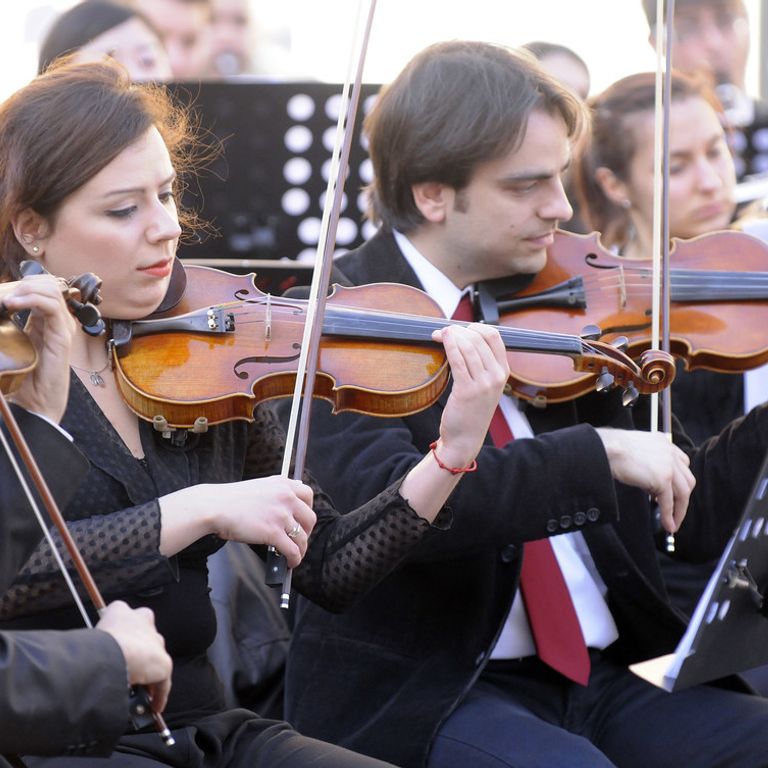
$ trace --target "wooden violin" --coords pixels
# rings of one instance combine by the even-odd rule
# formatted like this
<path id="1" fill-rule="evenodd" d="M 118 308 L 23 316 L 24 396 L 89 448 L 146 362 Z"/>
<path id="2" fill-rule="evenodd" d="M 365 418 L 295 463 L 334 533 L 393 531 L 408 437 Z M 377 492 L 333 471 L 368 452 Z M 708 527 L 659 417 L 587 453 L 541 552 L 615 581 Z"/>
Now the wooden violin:
<path id="1" fill-rule="evenodd" d="M 670 256 L 670 352 L 684 361 L 687 369 L 703 368 L 724 372 L 743 372 L 768 362 L 768 244 L 743 232 L 721 231 L 686 240 L 673 238 Z M 602 330 L 601 341 L 609 342 L 625 336 L 624 348 L 631 357 L 641 356 L 651 345 L 652 284 L 651 260 L 625 259 L 608 252 L 601 244 L 598 233 L 580 235 L 559 231 L 549 249 L 546 267 L 512 295 L 499 295 L 496 301 L 501 323 L 544 331 L 556 329 L 565 333 L 576 333 L 586 325 L 596 325 Z M 560 359 L 512 353 L 509 360 L 513 375 L 528 387 L 532 399 L 555 400 L 589 386 L 589 376 L 576 372 Z"/>
<path id="2" fill-rule="evenodd" d="M 292 394 L 307 307 L 304 300 L 269 296 L 255 288 L 254 275 L 238 276 L 205 267 L 187 267 L 187 288 L 179 305 L 153 319 L 113 323 L 113 363 L 118 385 L 126 402 L 140 417 L 155 422 L 156 427 L 200 427 L 235 419 L 250 419 L 255 403 Z M 446 320 L 435 302 L 421 290 L 398 284 L 375 284 L 352 288 L 336 287 L 327 300 L 314 395 L 329 400 L 337 411 L 356 411 L 382 416 L 402 416 L 424 409 L 437 399 L 448 381 L 448 367 L 442 347 L 431 340 L 432 330 L 458 321 Z M 499 330 L 508 350 L 528 350 L 543 358 L 562 356 L 590 382 L 588 389 L 621 386 L 628 401 L 640 393 L 656 392 L 670 384 L 674 375 L 674 360 L 665 353 L 649 351 L 637 363 L 610 344 L 573 335 L 500 326 Z M 519 380 L 510 380 L 511 391 L 526 396 Z"/>

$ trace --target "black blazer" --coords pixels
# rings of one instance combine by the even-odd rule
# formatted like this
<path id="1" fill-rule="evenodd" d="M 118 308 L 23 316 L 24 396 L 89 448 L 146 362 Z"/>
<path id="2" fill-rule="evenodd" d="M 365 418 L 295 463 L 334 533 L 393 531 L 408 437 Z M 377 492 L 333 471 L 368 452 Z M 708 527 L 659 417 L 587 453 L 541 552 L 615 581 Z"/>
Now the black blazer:
<path id="1" fill-rule="evenodd" d="M 125 661 L 118 645 L 111 636 L 103 632 L 85 629 L 66 632 L 41 631 L 0 633 L 0 752 L 54 755 L 69 754 L 100 756 L 107 755 L 125 729 L 128 716 L 128 693 Z M 6 589 L 42 536 L 38 525 L 7 456 L 0 451 L 0 592 Z M 87 461 L 62 433 L 41 419 L 15 407 L 14 414 L 57 502 L 64 506 L 87 469 Z"/>
<path id="2" fill-rule="evenodd" d="M 523 542 L 567 531 L 582 531 L 608 590 L 608 601 L 621 636 L 609 651 L 624 663 L 671 652 L 684 629 L 684 618 L 667 600 L 656 558 L 654 517 L 644 492 L 614 482 L 595 426 L 634 427 L 634 409 L 621 407 L 618 394 L 595 394 L 567 403 L 526 411 L 538 438 L 514 441 L 501 450 L 488 443 L 478 457 L 478 472 L 465 476 L 449 500 L 454 520 L 449 530 L 432 532 L 385 581 L 345 614 L 335 616 L 302 600 L 287 667 L 287 718 L 301 731 L 404 766 L 424 765 L 433 735 L 480 675 L 503 625 L 518 586 Z M 435 406 L 407 418 L 383 419 L 348 413 L 334 416 L 325 404 L 314 405 L 308 465 L 341 511 L 353 508 L 417 462 L 437 435 L 445 395 Z M 691 453 L 699 484 L 677 544 L 678 555 L 700 561 L 717 555 L 727 540 L 767 448 L 766 411 L 759 408 L 737 426 L 696 452 L 683 435 L 676 436 Z M 418 286 L 418 281 L 390 235 L 380 235 L 337 261 L 337 267 L 355 284 L 396 281 Z"/>

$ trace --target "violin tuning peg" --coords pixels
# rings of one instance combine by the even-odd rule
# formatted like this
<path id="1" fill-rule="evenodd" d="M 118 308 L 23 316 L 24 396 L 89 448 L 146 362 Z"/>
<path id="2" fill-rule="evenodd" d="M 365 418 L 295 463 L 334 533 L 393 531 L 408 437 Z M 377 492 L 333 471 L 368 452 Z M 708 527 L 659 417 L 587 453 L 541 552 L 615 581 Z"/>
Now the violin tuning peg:
<path id="1" fill-rule="evenodd" d="M 600 392 L 608 390 L 613 386 L 615 379 L 613 375 L 604 366 L 601 373 L 597 378 L 595 384 L 596 390 Z"/>
<path id="2" fill-rule="evenodd" d="M 99 312 L 93 304 L 87 303 L 82 303 L 74 299 L 67 299 L 70 307 L 85 333 L 91 336 L 99 336 L 104 332 L 106 325 Z"/>
<path id="3" fill-rule="evenodd" d="M 624 390 L 622 397 L 622 402 L 624 406 L 631 405 L 635 403 L 639 396 L 639 392 L 634 385 L 630 383 Z"/>
<path id="4" fill-rule="evenodd" d="M 590 324 L 583 327 L 580 336 L 583 339 L 589 341 L 595 341 L 599 340 L 602 335 L 602 331 L 598 325 Z"/>
<path id="5" fill-rule="evenodd" d="M 201 434 L 207 432 L 208 428 L 208 420 L 205 416 L 201 416 L 196 419 L 193 426 L 190 430 L 194 433 Z"/>
<path id="6" fill-rule="evenodd" d="M 628 351 L 629 343 L 629 339 L 625 336 L 620 336 L 610 342 L 613 347 L 619 351 L 626 353 Z"/>
<path id="7" fill-rule="evenodd" d="M 171 431 L 168 425 L 167 419 L 161 415 L 155 415 L 152 420 L 152 424 L 155 431 L 162 433 L 164 437 L 168 437 Z"/>

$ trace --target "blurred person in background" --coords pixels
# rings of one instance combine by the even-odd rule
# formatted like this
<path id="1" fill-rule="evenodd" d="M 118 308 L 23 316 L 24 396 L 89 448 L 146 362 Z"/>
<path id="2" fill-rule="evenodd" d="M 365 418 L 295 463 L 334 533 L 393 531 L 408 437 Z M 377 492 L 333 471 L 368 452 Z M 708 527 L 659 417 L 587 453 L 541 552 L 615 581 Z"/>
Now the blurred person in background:
<path id="1" fill-rule="evenodd" d="M 73 54 L 78 62 L 98 61 L 106 56 L 112 57 L 124 66 L 134 81 L 164 81 L 172 78 L 169 60 L 159 35 L 147 18 L 138 11 L 109 0 L 85 0 L 61 14 L 54 22 L 45 37 L 41 46 L 38 63 L 38 74 L 42 73 L 51 63 L 62 55 Z"/>
<path id="2" fill-rule="evenodd" d="M 211 0 L 211 42 L 213 71 L 215 76 L 230 77 L 254 72 L 255 34 L 249 0 Z"/>
<path id="3" fill-rule="evenodd" d="M 528 52 L 535 58 L 542 69 L 575 94 L 583 101 L 587 99 L 591 84 L 590 72 L 585 62 L 575 51 L 561 44 L 545 41 L 532 41 L 521 46 L 521 49 Z M 579 209 L 579 204 L 571 173 L 567 171 L 563 178 L 566 195 L 574 213 L 570 219 L 559 223 L 560 228 L 577 233 L 585 234 L 590 231 L 584 221 Z M 578 140 L 578 146 L 574 147 L 574 156 L 579 154 L 588 135 L 586 131 Z"/>
<path id="4" fill-rule="evenodd" d="M 570 89 L 584 101 L 589 95 L 591 81 L 590 72 L 585 62 L 575 51 L 561 44 L 544 41 L 532 41 L 521 46 L 537 59 L 542 69 Z"/>
<path id="5" fill-rule="evenodd" d="M 169 58 L 173 79 L 178 80 L 196 80 L 209 78 L 213 75 L 211 59 L 211 31 L 212 5 L 211 0 L 130 0 L 130 5 L 145 15 L 158 31 Z"/>
<path id="6" fill-rule="evenodd" d="M 674 32 L 671 50 L 673 67 L 685 73 L 701 73 L 709 79 L 724 107 L 727 121 L 734 129 L 728 138 L 735 157 L 737 177 L 768 171 L 768 154 L 761 140 L 754 142 L 753 138 L 756 131 L 768 132 L 768 104 L 765 100 L 752 98 L 746 91 L 746 74 L 750 40 L 749 21 L 744 0 L 678 0 L 674 8 Z M 649 26 L 649 41 L 655 48 L 657 0 L 641 0 Z"/>

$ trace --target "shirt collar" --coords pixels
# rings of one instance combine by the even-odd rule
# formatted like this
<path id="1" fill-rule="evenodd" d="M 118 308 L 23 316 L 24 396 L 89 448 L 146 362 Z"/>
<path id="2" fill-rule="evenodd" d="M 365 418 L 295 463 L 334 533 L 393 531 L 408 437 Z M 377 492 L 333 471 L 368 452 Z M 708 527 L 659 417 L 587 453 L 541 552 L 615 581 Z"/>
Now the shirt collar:
<path id="1" fill-rule="evenodd" d="M 451 318 L 463 295 L 471 290 L 471 285 L 464 289 L 460 289 L 443 273 L 433 264 L 422 255 L 405 235 L 397 230 L 393 230 L 393 236 L 404 257 L 415 273 L 424 291 L 432 297 L 440 306 L 446 318 Z"/>

